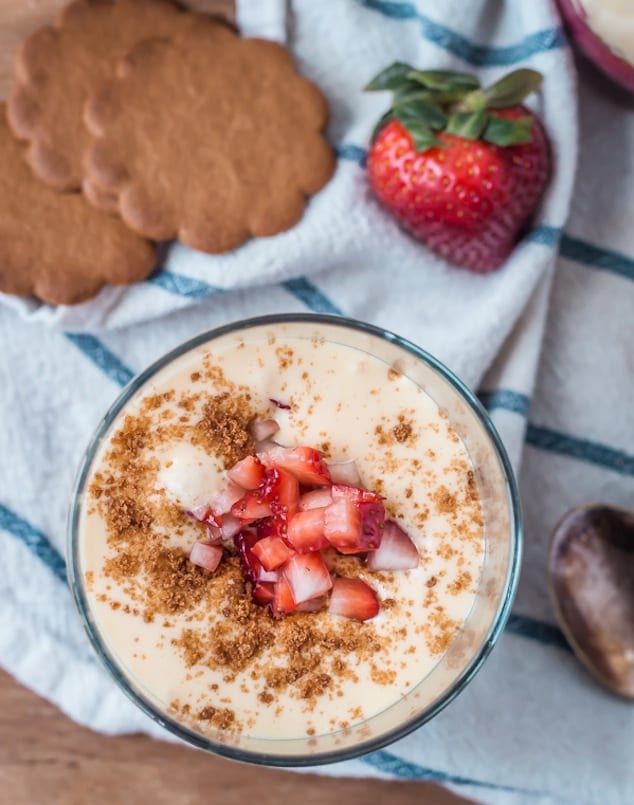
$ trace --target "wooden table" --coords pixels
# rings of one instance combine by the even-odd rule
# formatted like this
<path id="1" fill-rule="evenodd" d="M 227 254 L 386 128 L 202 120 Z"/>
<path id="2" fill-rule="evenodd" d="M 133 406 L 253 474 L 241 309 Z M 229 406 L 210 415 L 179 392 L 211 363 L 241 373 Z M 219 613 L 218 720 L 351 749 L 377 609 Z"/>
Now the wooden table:
<path id="1" fill-rule="evenodd" d="M 430 783 L 393 783 L 364 780 L 333 779 L 247 766 L 243 766 L 190 749 L 136 736 L 113 738 L 94 733 L 73 723 L 51 705 L 0 672 L 0 801 L 14 805 L 107 805 L 113 803 L 165 805 L 208 802 L 230 805 L 275 805 L 300 802 L 304 805 L 326 805 L 344 802 L 348 805 L 451 805 L 467 802 Z M 52 20 L 66 0 L 0 0 L 0 98 L 6 97 L 11 82 L 13 57 L 19 42 L 31 31 Z M 191 5 L 199 9 L 233 16 L 233 0 L 192 0 Z"/>

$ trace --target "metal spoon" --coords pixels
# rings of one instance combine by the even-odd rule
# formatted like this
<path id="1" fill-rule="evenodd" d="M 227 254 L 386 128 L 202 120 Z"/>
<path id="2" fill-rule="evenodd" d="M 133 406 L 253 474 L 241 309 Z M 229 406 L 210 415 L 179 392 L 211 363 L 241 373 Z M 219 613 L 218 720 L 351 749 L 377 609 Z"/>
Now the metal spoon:
<path id="1" fill-rule="evenodd" d="M 629 699 L 634 699 L 634 512 L 608 505 L 594 504 L 576 508 L 567 513 L 557 525 L 552 535 L 548 561 L 549 588 L 556 617 L 576 656 L 599 681 L 614 693 Z"/>

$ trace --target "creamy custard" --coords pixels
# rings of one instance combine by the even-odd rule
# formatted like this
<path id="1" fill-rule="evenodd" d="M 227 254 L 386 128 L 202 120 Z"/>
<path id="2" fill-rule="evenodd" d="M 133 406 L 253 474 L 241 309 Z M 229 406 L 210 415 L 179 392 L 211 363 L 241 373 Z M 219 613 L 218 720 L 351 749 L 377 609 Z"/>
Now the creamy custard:
<path id="1" fill-rule="evenodd" d="M 92 461 L 79 519 L 79 560 L 91 616 L 109 652 L 124 675 L 159 710 L 201 733 L 227 733 L 265 739 L 317 736 L 352 727 L 391 706 L 416 686 L 438 663 L 466 619 L 476 596 L 484 553 L 483 516 L 472 465 L 464 445 L 431 397 L 401 372 L 360 350 L 315 338 L 251 338 L 237 336 L 191 350 L 159 371 L 128 403 L 111 426 Z M 416 542 L 420 557 L 417 568 L 398 572 L 370 572 L 358 557 L 328 556 L 329 565 L 340 575 L 361 577 L 377 591 L 382 606 L 377 616 L 363 624 L 323 612 L 293 614 L 277 620 L 252 602 L 235 560 L 227 555 L 214 575 L 195 567 L 186 559 L 194 542 L 205 538 L 205 528 L 185 512 L 209 501 L 226 483 L 226 468 L 249 446 L 237 424 L 242 419 L 275 417 L 281 428 L 275 439 L 285 445 L 308 445 L 323 450 L 328 461 L 356 460 L 364 486 L 384 495 L 386 510 Z M 272 399 L 291 407 L 280 409 Z"/>

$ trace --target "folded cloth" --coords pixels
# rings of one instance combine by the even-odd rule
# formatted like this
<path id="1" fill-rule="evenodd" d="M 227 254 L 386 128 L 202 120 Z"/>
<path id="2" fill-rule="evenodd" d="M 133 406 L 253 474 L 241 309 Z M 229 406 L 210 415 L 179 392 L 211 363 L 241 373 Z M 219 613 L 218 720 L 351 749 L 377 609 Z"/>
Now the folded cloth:
<path id="1" fill-rule="evenodd" d="M 526 555 L 518 598 L 506 633 L 478 676 L 448 709 L 415 733 L 388 748 L 358 760 L 320 769 L 325 773 L 439 780 L 484 802 L 556 801 L 617 803 L 634 787 L 630 758 L 634 724 L 629 708 L 601 691 L 575 662 L 553 620 L 546 591 L 545 560 L 548 531 L 567 507 L 591 498 L 631 505 L 634 464 L 634 414 L 631 406 L 634 254 L 632 178 L 632 116 L 603 88 L 586 83 L 581 92 L 582 158 L 572 217 L 565 233 L 577 160 L 577 98 L 574 72 L 553 5 L 545 0 L 502 4 L 494 0 L 426 2 L 375 0 L 239 0 L 237 13 L 242 30 L 288 42 L 302 71 L 324 89 L 333 112 L 329 135 L 339 157 L 335 178 L 309 205 L 303 220 L 288 233 L 253 241 L 228 255 L 205 256 L 174 243 L 160 272 L 131 289 L 105 289 L 95 300 L 76 307 L 50 307 L 2 296 L 1 337 L 0 522 L 5 571 L 0 582 L 0 662 L 20 680 L 53 701 L 75 720 L 108 733 L 139 731 L 169 737 L 125 699 L 99 665 L 82 632 L 64 581 L 64 522 L 74 470 L 98 418 L 132 374 L 188 336 L 237 318 L 261 313 L 302 310 L 341 312 L 394 330 L 433 352 L 482 395 L 519 471 L 527 520 Z M 555 172 L 536 222 L 503 269 L 484 278 L 449 266 L 401 231 L 369 195 L 362 168 L 370 132 L 386 99 L 359 91 L 369 78 L 395 59 L 431 68 L 475 69 L 487 84 L 517 65 L 534 67 L 546 75 L 542 93 L 531 103 L 543 119 L 552 144 Z"/>

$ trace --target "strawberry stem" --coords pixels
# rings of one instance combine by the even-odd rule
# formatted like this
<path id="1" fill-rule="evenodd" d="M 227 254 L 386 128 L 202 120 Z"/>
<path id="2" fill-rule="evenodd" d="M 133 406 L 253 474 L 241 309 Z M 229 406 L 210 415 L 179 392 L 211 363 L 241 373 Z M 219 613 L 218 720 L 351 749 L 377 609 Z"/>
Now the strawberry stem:
<path id="1" fill-rule="evenodd" d="M 372 142 L 389 120 L 398 119 L 407 130 L 419 152 L 443 144 L 434 133 L 442 131 L 472 140 L 481 138 L 502 147 L 527 142 L 530 138 L 530 118 L 525 117 L 513 120 L 496 115 L 494 110 L 516 106 L 542 85 L 542 75 L 536 71 L 524 68 L 511 72 L 487 88 L 481 88 L 477 77 L 464 73 L 441 70 L 417 70 L 405 63 L 395 62 L 377 75 L 366 87 L 366 91 L 390 91 L 394 94 L 391 107 L 380 119 L 372 134 Z"/>

